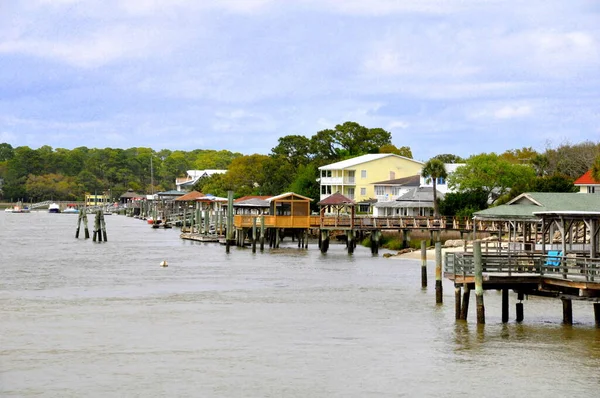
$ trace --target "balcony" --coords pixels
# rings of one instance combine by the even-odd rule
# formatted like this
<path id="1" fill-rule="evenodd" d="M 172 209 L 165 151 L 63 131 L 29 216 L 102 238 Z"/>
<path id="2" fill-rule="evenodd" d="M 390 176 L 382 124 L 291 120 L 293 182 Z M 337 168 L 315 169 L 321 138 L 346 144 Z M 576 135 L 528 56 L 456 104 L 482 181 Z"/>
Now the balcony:
<path id="1" fill-rule="evenodd" d="M 343 178 L 341 177 L 321 177 L 320 184 L 323 185 L 342 185 L 343 182 Z"/>

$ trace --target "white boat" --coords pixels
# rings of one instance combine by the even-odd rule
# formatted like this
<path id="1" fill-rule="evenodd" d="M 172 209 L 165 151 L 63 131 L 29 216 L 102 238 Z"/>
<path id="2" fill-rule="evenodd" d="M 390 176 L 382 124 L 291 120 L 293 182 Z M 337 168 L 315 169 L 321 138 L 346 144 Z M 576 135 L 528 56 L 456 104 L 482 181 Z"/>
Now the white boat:
<path id="1" fill-rule="evenodd" d="M 51 213 L 60 213 L 60 206 L 56 203 L 51 203 L 48 207 L 48 212 Z"/>
<path id="2" fill-rule="evenodd" d="M 67 205 L 67 209 L 66 207 L 62 212 L 62 213 L 69 214 L 75 214 L 79 213 L 79 209 L 73 205 Z"/>

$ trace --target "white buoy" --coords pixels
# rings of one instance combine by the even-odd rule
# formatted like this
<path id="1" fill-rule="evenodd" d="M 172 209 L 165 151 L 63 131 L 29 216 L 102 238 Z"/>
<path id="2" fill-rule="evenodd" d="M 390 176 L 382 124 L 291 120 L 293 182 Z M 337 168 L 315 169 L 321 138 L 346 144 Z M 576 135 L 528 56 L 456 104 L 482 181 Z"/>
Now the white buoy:
<path id="1" fill-rule="evenodd" d="M 168 267 L 168 264 L 166 260 L 163 260 L 160 264 L 160 266 L 164 267 Z"/>

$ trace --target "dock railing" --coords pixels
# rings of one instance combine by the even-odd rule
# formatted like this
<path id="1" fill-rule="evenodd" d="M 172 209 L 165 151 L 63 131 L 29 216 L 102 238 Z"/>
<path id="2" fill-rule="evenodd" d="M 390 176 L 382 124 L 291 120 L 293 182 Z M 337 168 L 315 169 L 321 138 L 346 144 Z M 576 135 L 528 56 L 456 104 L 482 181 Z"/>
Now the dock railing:
<path id="1" fill-rule="evenodd" d="M 483 270 L 484 274 L 500 276 L 521 276 L 525 275 L 536 276 L 556 277 L 568 280 L 594 282 L 600 271 L 600 258 L 578 257 L 571 255 L 556 254 L 510 253 L 500 255 L 496 254 L 482 254 Z M 445 276 L 454 281 L 456 276 L 467 277 L 474 275 L 474 258 L 472 252 L 445 252 L 444 270 Z"/>

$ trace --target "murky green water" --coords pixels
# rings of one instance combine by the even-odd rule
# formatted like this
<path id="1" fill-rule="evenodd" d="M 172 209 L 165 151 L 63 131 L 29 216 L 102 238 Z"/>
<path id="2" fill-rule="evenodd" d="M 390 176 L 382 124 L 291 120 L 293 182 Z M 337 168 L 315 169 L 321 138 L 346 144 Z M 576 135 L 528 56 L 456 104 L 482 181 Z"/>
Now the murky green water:
<path id="1" fill-rule="evenodd" d="M 250 250 L 234 249 L 227 255 L 223 246 L 179 240 L 179 230 L 154 230 L 140 220 L 115 215 L 107 217 L 108 243 L 74 239 L 77 215 L 34 213 L 26 214 L 0 214 L 0 397 L 44 396 L 55 397 L 458 397 L 469 395 L 488 397 L 600 397 L 600 332 L 594 327 L 592 304 L 574 302 L 574 327 L 561 326 L 562 308 L 559 300 L 531 298 L 525 302 L 525 323 L 501 325 L 500 293 L 485 292 L 487 323 L 483 328 L 475 326 L 473 301 L 468 324 L 454 322 L 453 285 L 444 281 L 444 306 L 435 306 L 433 260 L 429 270 L 430 288 L 423 292 L 420 286 L 420 260 L 403 260 L 374 257 L 362 247 L 349 257 L 342 246 L 333 246 L 322 256 L 313 243 L 307 252 L 288 241 L 289 247 L 252 254 Z M 163 259 L 169 261 L 168 269 L 158 266 Z"/>

